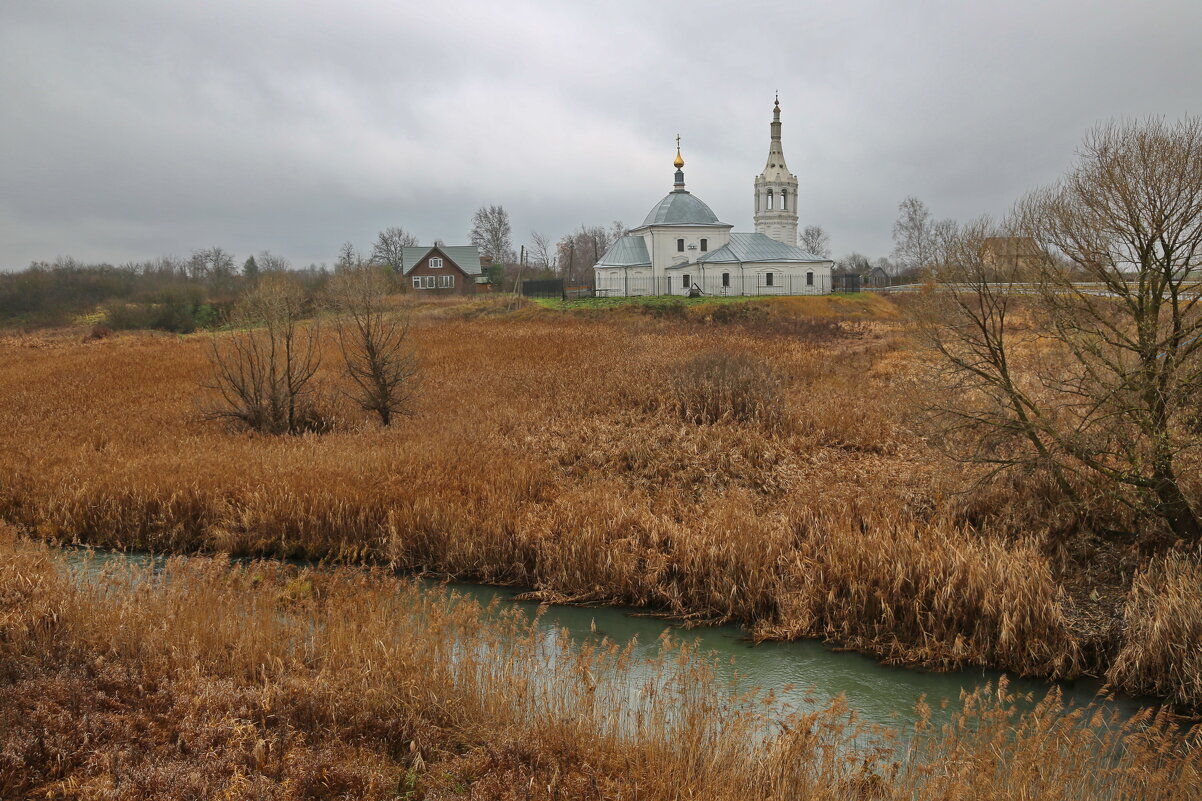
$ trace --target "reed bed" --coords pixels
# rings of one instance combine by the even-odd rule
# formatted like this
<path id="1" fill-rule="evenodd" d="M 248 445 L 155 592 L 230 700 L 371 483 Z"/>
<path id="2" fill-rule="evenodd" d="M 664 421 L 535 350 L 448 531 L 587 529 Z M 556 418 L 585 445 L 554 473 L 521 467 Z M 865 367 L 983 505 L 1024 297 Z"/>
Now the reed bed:
<path id="1" fill-rule="evenodd" d="M 346 568 L 317 572 L 264 562 L 233 565 L 221 558 L 175 558 L 157 568 L 122 565 L 83 575 L 62 554 L 0 534 L 0 675 L 0 797 L 107 799 L 187 798 L 668 799 L 1198 798 L 1202 759 L 1196 738 L 1149 714 L 1127 722 L 1104 719 L 1098 709 L 1068 710 L 1052 695 L 1033 713 L 1019 714 L 1005 689 L 968 696 L 953 724 L 936 730 L 922 715 L 914 732 L 870 731 L 839 698 L 823 711 L 765 719 L 769 698 L 758 692 L 734 697 L 716 678 L 709 658 L 666 640 L 658 658 L 635 665 L 631 651 L 603 641 L 586 646 L 552 643 L 522 614 L 489 609 L 382 574 Z M 633 667 L 644 679 L 629 683 Z"/>
<path id="2" fill-rule="evenodd" d="M 414 415 L 385 429 L 345 411 L 341 429 L 322 436 L 266 437 L 230 430 L 203 419 L 207 337 L 124 335 L 88 342 L 26 336 L 0 344 L 0 518 L 41 539 L 173 553 L 194 551 L 367 562 L 398 569 L 527 587 L 546 600 L 641 605 L 692 621 L 736 621 L 763 637 L 824 637 L 899 663 L 937 666 L 992 665 L 1017 673 L 1067 677 L 1109 668 L 1106 649 L 1083 649 L 1060 558 L 1052 562 L 1043 534 L 1065 523 L 1037 476 L 965 495 L 973 476 L 947 462 L 903 423 L 914 406 L 905 352 L 890 316 L 868 306 L 828 323 L 782 335 L 782 311 L 774 310 L 767 321 L 559 314 L 524 308 L 508 314 L 488 304 L 464 312 L 451 304 L 417 317 L 411 334 L 423 369 Z M 742 407 L 755 413 L 692 412 L 707 380 L 728 394 L 762 384 L 775 392 L 771 409 L 760 394 Z M 759 366 L 746 375 L 729 370 L 714 377 L 688 363 L 697 354 Z M 326 342 L 322 381 L 336 384 L 336 345 Z M 1179 702 L 1202 706 L 1196 684 L 1177 682 Z M 1197 642 L 1174 652 L 1174 665 L 1195 665 Z M 1142 660 L 1140 670 L 1172 670 L 1162 662 Z M 1178 605 L 1185 629 L 1199 613 Z"/>
<path id="3" fill-rule="evenodd" d="M 1133 693 L 1163 696 L 1179 704 L 1196 705 L 1202 696 L 1202 618 L 1199 614 L 1199 605 L 1202 600 L 1202 554 L 1170 553 L 1151 562 L 1136 577 L 1126 603 L 1126 636 L 1121 650 L 1107 673 L 1107 679 L 1116 686 Z"/>

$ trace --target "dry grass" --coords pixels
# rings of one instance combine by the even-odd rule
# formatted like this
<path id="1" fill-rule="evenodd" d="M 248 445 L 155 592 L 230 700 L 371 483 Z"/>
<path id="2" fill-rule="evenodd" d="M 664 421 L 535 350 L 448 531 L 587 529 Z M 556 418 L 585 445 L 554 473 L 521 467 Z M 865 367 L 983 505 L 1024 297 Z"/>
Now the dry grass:
<path id="1" fill-rule="evenodd" d="M 583 648 L 551 643 L 533 623 L 360 570 L 300 571 L 269 562 L 231 566 L 221 559 L 174 559 L 155 574 L 148 568 L 115 567 L 81 582 L 72 577 L 59 553 L 0 535 L 0 676 L 0 797 L 97 799 L 281 799 L 352 798 L 545 800 L 560 799 L 983 799 L 1197 798 L 1202 775 L 1202 751 L 1161 718 L 1106 722 L 1094 709 L 1067 713 L 1053 696 L 1032 713 L 1020 715 L 1005 692 L 969 696 L 954 724 L 936 731 L 923 718 L 908 738 L 867 730 L 839 699 L 824 711 L 792 715 L 769 737 L 754 698 L 730 704 L 706 658 L 673 645 L 641 669 L 647 677 L 640 693 L 625 683 L 634 657 L 606 643 Z"/>
<path id="2" fill-rule="evenodd" d="M 905 379 L 908 355 L 891 333 L 891 312 L 862 308 L 875 322 L 840 319 L 838 337 L 780 335 L 780 322 L 725 325 L 706 319 L 663 320 L 627 315 L 609 318 L 527 308 L 509 314 L 496 299 L 463 305 L 437 304 L 416 314 L 412 340 L 422 362 L 423 382 L 412 417 L 383 430 L 366 419 L 328 435 L 275 438 L 228 432 L 198 416 L 198 386 L 206 372 L 207 338 L 123 335 L 86 343 L 63 336 L 0 341 L 0 518 L 44 539 L 172 552 L 197 551 L 370 561 L 405 569 L 529 587 L 549 599 L 644 605 L 689 619 L 738 621 L 762 636 L 825 636 L 890 660 L 939 666 L 986 664 L 1021 673 L 1065 676 L 1104 670 L 1106 654 L 1084 653 L 1041 535 L 1066 523 L 1036 477 L 966 496 L 953 493 L 971 481 L 903 426 L 914 396 Z M 672 372 L 695 354 L 719 351 L 735 363 L 757 361 L 779 388 L 776 426 L 727 414 L 704 426 L 684 422 L 678 412 Z M 337 363 L 334 342 L 325 342 L 327 363 Z"/>
<path id="3" fill-rule="evenodd" d="M 1138 574 L 1133 584 L 1126 606 L 1126 637 L 1121 650 L 1107 674 L 1107 679 L 1117 687 L 1133 693 L 1154 694 L 1184 705 L 1198 705 L 1202 697 L 1202 615 L 1198 612 L 1202 597 L 1202 562 L 1198 554 L 1188 555 L 1171 553 L 1154 561 Z"/>

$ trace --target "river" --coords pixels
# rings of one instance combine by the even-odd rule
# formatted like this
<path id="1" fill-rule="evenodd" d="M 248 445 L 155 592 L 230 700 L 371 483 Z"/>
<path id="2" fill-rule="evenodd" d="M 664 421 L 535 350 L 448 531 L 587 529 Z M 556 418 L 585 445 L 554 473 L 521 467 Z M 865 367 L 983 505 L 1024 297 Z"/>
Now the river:
<path id="1" fill-rule="evenodd" d="M 1002 673 L 984 669 L 938 672 L 887 666 L 859 653 L 837 650 L 817 640 L 750 643 L 744 630 L 733 625 L 684 628 L 629 608 L 557 606 L 548 607 L 537 621 L 549 648 L 557 647 L 559 632 L 566 630 L 573 645 L 605 639 L 622 646 L 635 642 L 629 686 L 640 686 L 647 676 L 639 674 L 639 663 L 649 663 L 660 651 L 660 637 L 668 630 L 674 639 L 695 646 L 699 653 L 711 655 L 719 678 L 733 690 L 744 692 L 756 688 L 774 693 L 775 702 L 785 709 L 802 712 L 820 709 L 841 694 L 863 722 L 904 730 L 918 717 L 914 705 L 923 695 L 931 710 L 931 721 L 937 725 L 949 721 L 962 691 L 972 691 L 989 684 L 996 687 Z M 1065 703 L 1080 706 L 1094 702 L 1102 684 L 1091 678 L 1055 683 L 1034 679 L 1009 678 L 1010 692 L 1031 695 L 1031 705 L 1059 686 Z M 533 619 L 541 604 L 514 599 L 523 589 L 420 579 L 429 589 L 449 589 L 486 607 L 496 599 L 504 607 L 518 605 Z M 68 564 L 90 571 L 118 561 L 152 565 L 163 561 L 160 557 L 69 548 Z M 1156 701 L 1120 695 L 1100 702 L 1126 718 Z M 943 710 L 939 701 L 951 701 Z"/>

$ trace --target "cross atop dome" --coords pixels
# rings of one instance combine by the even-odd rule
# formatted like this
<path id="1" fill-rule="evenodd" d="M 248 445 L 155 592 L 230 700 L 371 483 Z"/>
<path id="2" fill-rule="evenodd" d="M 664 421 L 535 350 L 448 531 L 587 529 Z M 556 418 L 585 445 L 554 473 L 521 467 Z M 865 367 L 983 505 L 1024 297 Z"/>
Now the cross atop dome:
<path id="1" fill-rule="evenodd" d="M 680 150 L 680 136 L 678 133 L 676 137 L 677 147 L 677 153 L 673 163 L 676 168 L 674 187 L 674 192 L 685 192 L 685 187 L 683 170 L 684 162 Z"/>

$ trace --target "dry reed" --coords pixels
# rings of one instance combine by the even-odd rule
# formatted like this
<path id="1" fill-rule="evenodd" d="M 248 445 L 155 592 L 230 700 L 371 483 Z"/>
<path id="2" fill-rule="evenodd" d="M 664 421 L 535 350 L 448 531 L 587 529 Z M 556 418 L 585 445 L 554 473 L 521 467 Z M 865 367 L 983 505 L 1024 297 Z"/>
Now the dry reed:
<path id="1" fill-rule="evenodd" d="M 705 656 L 669 644 L 657 659 L 638 666 L 647 678 L 637 694 L 627 684 L 633 656 L 607 643 L 578 647 L 552 643 L 520 614 L 501 613 L 381 575 L 357 570 L 310 571 L 267 562 L 231 566 L 222 559 L 172 559 L 159 568 L 115 566 L 81 580 L 60 555 L 5 535 L 0 538 L 0 674 L 0 796 L 101 799 L 212 798 L 598 799 L 807 799 L 1198 798 L 1202 751 L 1163 720 L 1107 721 L 1092 709 L 1067 714 L 1054 695 L 1031 714 L 1020 715 L 1003 689 L 969 696 L 954 723 L 936 732 L 923 718 L 906 738 L 864 728 L 840 698 L 823 711 L 785 716 L 771 735 L 756 697 L 729 699 Z"/>
<path id="2" fill-rule="evenodd" d="M 531 587 L 541 598 L 644 605 L 689 619 L 738 621 L 764 636 L 824 636 L 893 661 L 943 666 L 987 664 L 1022 673 L 1069 676 L 1108 667 L 1080 649 L 1060 582 L 1037 539 L 1051 524 L 1030 483 L 994 494 L 990 511 L 948 491 L 971 482 L 901 424 L 910 402 L 905 359 L 873 299 L 876 333 L 824 342 L 764 334 L 751 325 L 551 315 L 528 308 L 506 315 L 495 305 L 445 306 L 415 315 L 412 337 L 424 374 L 413 416 L 384 429 L 366 421 L 327 435 L 276 438 L 228 432 L 199 418 L 197 388 L 207 370 L 205 338 L 125 335 L 82 343 L 54 335 L 0 341 L 0 517 L 41 539 L 170 552 L 197 551 L 376 562 L 402 569 Z M 759 360 L 779 383 L 779 428 L 735 419 L 694 426 L 673 411 L 672 371 L 681 355 L 718 350 L 737 360 Z M 337 363 L 335 343 L 325 341 L 326 362 Z"/>

